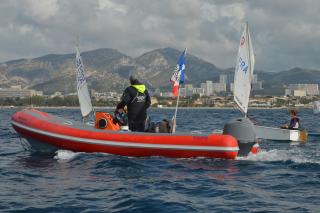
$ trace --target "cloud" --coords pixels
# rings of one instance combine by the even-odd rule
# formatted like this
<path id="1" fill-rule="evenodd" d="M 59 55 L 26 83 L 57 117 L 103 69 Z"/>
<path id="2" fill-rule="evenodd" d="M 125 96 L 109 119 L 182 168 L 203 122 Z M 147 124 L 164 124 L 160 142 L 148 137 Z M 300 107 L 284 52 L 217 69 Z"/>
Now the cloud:
<path id="1" fill-rule="evenodd" d="M 266 70 L 278 70 L 289 69 L 296 66 L 308 68 L 320 69 L 320 61 L 318 57 L 320 53 L 320 16 L 317 10 L 320 6 L 320 2 L 313 0 L 306 0 L 302 3 L 297 0 L 281 0 L 229 1 L 217 0 L 213 1 L 205 0 L 164 0 L 160 1 L 152 0 L 41 0 L 2 0 L 0 4 L 0 61 L 29 57 L 35 57 L 51 53 L 73 53 L 77 35 L 80 37 L 80 46 L 82 51 L 98 48 L 107 47 L 113 48 L 131 56 L 137 56 L 147 51 L 163 47 L 173 47 L 181 50 L 188 46 L 189 53 L 202 58 L 223 68 L 234 67 L 240 35 L 243 29 L 245 21 L 249 21 L 256 57 L 256 68 Z"/>
<path id="2" fill-rule="evenodd" d="M 47 20 L 51 17 L 55 15 L 58 11 L 59 10 L 59 6 L 57 0 L 25 0 L 26 7 L 25 8 L 26 12 L 27 12 L 33 17 L 36 19 Z"/>
<path id="3" fill-rule="evenodd" d="M 121 13 L 126 14 L 128 8 L 124 5 L 118 4 L 115 3 L 110 0 L 98 0 L 99 5 L 99 9 L 102 10 L 106 10 L 106 11 L 110 10 Z"/>

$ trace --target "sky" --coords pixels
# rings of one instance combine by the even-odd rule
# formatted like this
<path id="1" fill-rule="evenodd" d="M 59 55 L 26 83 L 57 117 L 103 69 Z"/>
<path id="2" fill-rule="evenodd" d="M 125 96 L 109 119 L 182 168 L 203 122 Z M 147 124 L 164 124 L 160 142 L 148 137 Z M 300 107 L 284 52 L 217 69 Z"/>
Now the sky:
<path id="1" fill-rule="evenodd" d="M 24 58 L 32 58 L 53 53 L 57 54 L 70 53 L 75 51 L 76 38 L 79 37 L 80 50 L 84 51 L 102 48 L 112 48 L 132 57 L 136 57 L 144 53 L 158 48 L 171 47 L 182 51 L 186 46 L 189 53 L 216 65 L 221 68 L 235 67 L 240 37 L 246 21 L 248 21 L 256 59 L 255 69 L 267 71 L 280 71 L 298 67 L 320 70 L 320 1 L 315 0 L 184 0 L 0 0 L 0 62 Z"/>

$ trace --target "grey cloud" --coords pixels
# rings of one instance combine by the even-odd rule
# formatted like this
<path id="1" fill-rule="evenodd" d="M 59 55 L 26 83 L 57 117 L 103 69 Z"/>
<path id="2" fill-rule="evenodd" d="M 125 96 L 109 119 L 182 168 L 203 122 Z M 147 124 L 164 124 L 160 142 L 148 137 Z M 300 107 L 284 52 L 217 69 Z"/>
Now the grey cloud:
<path id="1" fill-rule="evenodd" d="M 317 58 L 320 53 L 319 43 L 320 33 L 320 17 L 318 10 L 320 2 L 313 0 L 307 0 L 303 2 L 295 0 L 274 0 L 266 1 L 262 0 L 248 1 L 237 0 L 233 1 L 185 0 L 165 0 L 159 1 L 149 0 L 25 0 L 2 0 L 0 4 L 0 61 L 3 61 L 27 57 L 34 57 L 50 53 L 69 53 L 74 51 L 76 36 L 80 37 L 81 51 L 104 47 L 110 47 L 132 56 L 137 56 L 152 49 L 170 46 L 181 50 L 188 46 L 189 52 L 221 67 L 234 67 L 239 39 L 245 21 L 249 21 L 256 57 L 256 69 L 279 70 L 287 69 L 297 66 L 308 68 L 320 69 L 320 62 Z"/>

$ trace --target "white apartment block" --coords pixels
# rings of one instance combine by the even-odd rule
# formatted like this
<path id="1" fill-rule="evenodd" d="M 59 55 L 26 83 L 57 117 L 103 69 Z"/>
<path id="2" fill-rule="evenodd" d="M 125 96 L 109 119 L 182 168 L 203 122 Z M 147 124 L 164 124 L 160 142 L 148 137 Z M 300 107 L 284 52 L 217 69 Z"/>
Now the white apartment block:
<path id="1" fill-rule="evenodd" d="M 289 87 L 290 91 L 291 89 L 291 94 L 295 92 L 292 91 L 297 90 L 304 90 L 306 93 L 306 95 L 310 95 L 311 96 L 315 95 L 319 95 L 319 89 L 318 84 L 290 84 Z"/>
<path id="2" fill-rule="evenodd" d="M 213 82 L 211 81 L 206 81 L 206 85 L 205 90 L 206 93 L 204 94 L 207 96 L 209 96 L 213 94 Z"/>
<path id="3" fill-rule="evenodd" d="M 226 92 L 226 83 L 213 83 L 212 88 L 213 86 L 213 92 L 215 93 Z"/>
<path id="4" fill-rule="evenodd" d="M 23 98 L 35 96 L 42 96 L 44 92 L 40 91 L 26 89 L 12 88 L 11 88 L 0 88 L 0 98 Z"/>

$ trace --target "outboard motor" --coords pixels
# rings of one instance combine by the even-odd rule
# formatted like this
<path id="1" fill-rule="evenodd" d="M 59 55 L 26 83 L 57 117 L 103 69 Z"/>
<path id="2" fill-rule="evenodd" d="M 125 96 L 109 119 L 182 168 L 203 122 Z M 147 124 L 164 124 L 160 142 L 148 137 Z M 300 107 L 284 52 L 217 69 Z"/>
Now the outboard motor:
<path id="1" fill-rule="evenodd" d="M 223 134 L 227 135 L 231 135 L 237 139 L 239 148 L 238 156 L 247 156 L 256 142 L 256 138 L 255 129 L 253 124 L 248 118 L 244 117 L 245 118 L 240 118 L 234 119 L 228 122 L 224 125 Z"/>
<path id="2" fill-rule="evenodd" d="M 145 125 L 145 130 L 146 132 L 157 133 L 171 133 L 172 131 L 172 122 L 170 120 L 166 119 L 159 120 L 153 121 L 151 121 L 151 119 L 148 115 Z"/>

